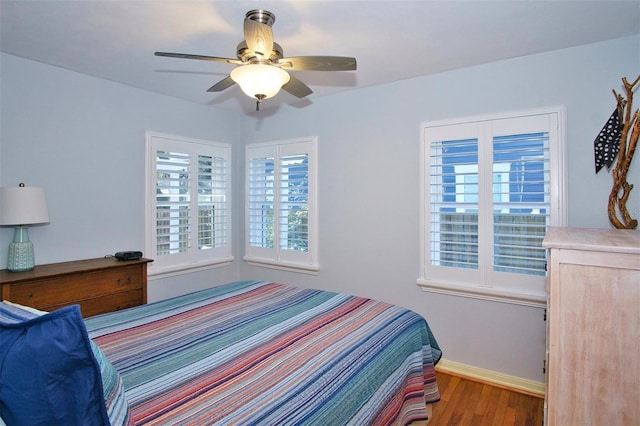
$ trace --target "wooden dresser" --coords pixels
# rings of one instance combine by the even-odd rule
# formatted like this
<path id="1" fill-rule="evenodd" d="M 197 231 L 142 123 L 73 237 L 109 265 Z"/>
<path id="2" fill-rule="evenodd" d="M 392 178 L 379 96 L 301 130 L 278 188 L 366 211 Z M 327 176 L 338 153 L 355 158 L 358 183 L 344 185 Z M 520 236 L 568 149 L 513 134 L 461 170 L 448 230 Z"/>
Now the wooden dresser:
<path id="1" fill-rule="evenodd" d="M 631 425 L 640 422 L 640 231 L 630 230 L 567 228 L 550 228 L 542 245 L 549 249 L 547 359 L 547 388 L 545 404 L 545 425 Z"/>
<path id="2" fill-rule="evenodd" d="M 50 311 L 73 304 L 79 304 L 84 317 L 110 312 L 145 304 L 147 299 L 147 263 L 153 261 L 145 258 L 135 261 L 120 261 L 113 257 L 100 258 L 41 265 L 37 265 L 33 270 L 24 272 L 10 272 L 6 270 L 0 270 L 0 283 L 2 300 L 6 300 L 43 310 Z"/>

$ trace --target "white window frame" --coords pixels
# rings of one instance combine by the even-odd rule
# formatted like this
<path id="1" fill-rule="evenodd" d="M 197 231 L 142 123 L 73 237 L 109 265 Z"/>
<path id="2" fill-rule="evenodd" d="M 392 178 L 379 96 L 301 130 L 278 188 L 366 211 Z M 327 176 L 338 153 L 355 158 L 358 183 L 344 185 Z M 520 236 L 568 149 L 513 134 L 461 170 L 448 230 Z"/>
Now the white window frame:
<path id="1" fill-rule="evenodd" d="M 491 140 L 491 129 L 510 123 L 509 119 L 532 118 L 531 122 L 542 122 L 548 129 L 517 129 L 521 132 L 549 131 L 550 207 L 550 226 L 566 226 L 568 216 L 566 182 L 566 112 L 563 106 L 530 110 L 426 122 L 421 123 L 420 188 L 420 275 L 416 283 L 425 291 L 538 307 L 546 306 L 546 277 L 493 271 L 492 265 L 488 264 L 492 255 L 484 256 L 485 262 L 480 260 L 478 270 L 432 266 L 430 259 L 430 210 L 430 141 L 454 140 L 475 137 L 479 139 L 478 157 L 486 167 L 480 166 L 478 178 L 480 185 L 492 186 L 492 149 L 492 144 L 482 145 L 479 140 Z M 489 216 L 488 220 L 479 220 L 478 226 L 479 250 L 492 251 L 493 231 L 492 220 Z M 480 211 L 485 211 L 489 205 L 491 217 L 493 208 L 492 190 L 479 193 Z"/>
<path id="2" fill-rule="evenodd" d="M 244 260 L 250 265 L 310 274 L 317 274 L 320 268 L 318 257 L 319 238 L 318 231 L 318 207 L 317 144 L 317 137 L 313 136 L 293 139 L 259 143 L 247 144 L 245 150 L 245 191 L 246 195 L 245 204 L 245 253 Z M 307 196 L 308 232 L 307 251 L 281 250 L 276 240 L 273 248 L 251 246 L 250 208 L 250 184 L 251 162 L 253 158 L 274 157 L 276 166 L 283 156 L 305 154 L 308 158 L 308 191 Z M 279 217 L 280 203 L 274 201 L 275 217 Z M 279 195 L 277 185 L 273 185 L 275 192 L 273 198 L 278 201 Z M 279 173 L 277 165 L 275 179 L 278 182 Z M 275 235 L 280 234 L 276 228 Z"/>
<path id="3" fill-rule="evenodd" d="M 232 214 L 231 149 L 231 145 L 211 141 L 161 133 L 157 132 L 147 131 L 145 137 L 145 255 L 153 259 L 148 268 L 148 275 L 156 278 L 175 275 L 186 271 L 190 272 L 228 265 L 234 260 L 232 253 Z M 197 187 L 198 173 L 198 156 L 202 155 L 225 159 L 226 166 L 224 195 L 226 208 L 226 243 L 222 246 L 199 250 L 197 242 L 198 232 L 198 198 L 190 195 L 193 202 L 191 210 L 193 223 L 190 230 L 190 244 L 186 252 L 159 256 L 157 252 L 156 203 L 156 191 L 157 187 L 156 154 L 158 150 L 166 150 L 188 154 L 190 158 L 195 158 L 189 163 L 195 166 L 195 171 L 191 173 L 192 188 Z"/>

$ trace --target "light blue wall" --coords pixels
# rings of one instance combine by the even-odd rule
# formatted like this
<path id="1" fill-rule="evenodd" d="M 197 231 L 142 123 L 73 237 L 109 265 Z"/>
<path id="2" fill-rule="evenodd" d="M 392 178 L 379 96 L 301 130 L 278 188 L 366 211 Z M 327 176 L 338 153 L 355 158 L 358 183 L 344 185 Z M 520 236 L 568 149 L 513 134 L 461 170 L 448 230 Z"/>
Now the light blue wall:
<path id="1" fill-rule="evenodd" d="M 606 210 L 612 179 L 609 173 L 594 174 L 593 140 L 616 106 L 611 89 L 620 87 L 623 75 L 633 80 L 640 72 L 640 38 L 634 37 L 504 61 L 313 100 L 313 105 L 301 110 L 283 109 L 273 116 L 255 122 L 247 138 L 249 142 L 316 134 L 319 138 L 320 248 L 321 271 L 317 277 L 256 268 L 241 264 L 241 275 L 328 289 L 347 291 L 404 305 L 424 315 L 432 326 L 444 349 L 444 357 L 462 363 L 542 382 L 542 365 L 545 354 L 545 326 L 541 309 L 422 292 L 416 285 L 419 269 L 419 157 L 420 123 L 424 121 L 560 105 L 567 106 L 569 224 L 574 227 L 609 227 Z M 628 205 L 635 218 L 640 216 L 640 159 L 635 159 L 628 180 L 637 186 Z M 635 106 L 640 106 L 640 94 Z"/>
<path id="2" fill-rule="evenodd" d="M 143 249 L 144 130 L 150 130 L 234 143 L 235 200 L 241 202 L 244 184 L 239 171 L 243 161 L 243 143 L 317 135 L 319 139 L 320 217 L 320 273 L 316 276 L 252 267 L 241 261 L 244 238 L 237 232 L 233 243 L 236 260 L 231 267 L 150 282 L 150 300 L 202 287 L 205 282 L 217 283 L 236 278 L 259 278 L 374 297 L 414 309 L 428 319 L 448 359 L 536 381 L 543 381 L 544 327 L 541 309 L 422 292 L 416 285 L 419 268 L 419 126 L 422 121 L 559 105 L 567 107 L 569 226 L 609 227 L 605 209 L 612 178 L 606 171 L 594 176 L 592 141 L 616 105 L 611 91 L 624 75 L 632 79 L 640 70 L 640 36 L 516 59 L 314 99 L 312 104 L 302 109 L 285 107 L 256 120 L 226 111 L 196 105 L 6 55 L 1 55 L 0 185 L 5 186 L 21 182 L 46 187 L 52 224 L 31 229 L 38 264 L 99 256 L 123 249 Z M 637 185 L 629 204 L 635 218 L 640 216 L 640 160 L 635 161 L 629 180 Z M 12 231 L 3 228 L 0 232 L 0 267 L 6 266 L 6 248 Z M 239 231 L 244 211 L 236 201 L 234 230 Z"/>
<path id="3" fill-rule="evenodd" d="M 104 256 L 122 250 L 144 250 L 144 146 L 146 130 L 230 143 L 238 139 L 239 114 L 206 107 L 8 55 L 0 55 L 1 72 L 0 185 L 13 186 L 23 182 L 29 186 L 45 187 L 51 224 L 31 227 L 29 233 L 34 245 L 37 264 Z M 237 262 L 230 267 L 217 269 L 204 274 L 190 274 L 183 280 L 159 280 L 149 284 L 149 299 L 154 300 L 202 287 L 200 281 L 220 283 L 237 278 L 238 266 Z M 1 228 L 0 233 L 0 268 L 6 268 L 7 248 L 12 236 L 12 228 Z M 233 160 L 239 161 L 239 150 L 236 146 L 233 151 Z M 234 167 L 235 173 L 239 175 L 240 167 Z"/>

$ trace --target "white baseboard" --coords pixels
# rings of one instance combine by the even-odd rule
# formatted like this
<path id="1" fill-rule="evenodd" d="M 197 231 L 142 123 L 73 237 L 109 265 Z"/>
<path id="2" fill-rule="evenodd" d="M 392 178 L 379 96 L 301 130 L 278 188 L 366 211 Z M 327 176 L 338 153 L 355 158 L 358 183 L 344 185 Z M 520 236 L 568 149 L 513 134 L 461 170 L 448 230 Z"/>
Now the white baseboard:
<path id="1" fill-rule="evenodd" d="M 504 374 L 444 359 L 441 359 L 437 365 L 435 370 L 445 373 L 492 385 L 499 387 L 534 396 L 544 398 L 545 392 L 545 384 L 543 383 Z"/>

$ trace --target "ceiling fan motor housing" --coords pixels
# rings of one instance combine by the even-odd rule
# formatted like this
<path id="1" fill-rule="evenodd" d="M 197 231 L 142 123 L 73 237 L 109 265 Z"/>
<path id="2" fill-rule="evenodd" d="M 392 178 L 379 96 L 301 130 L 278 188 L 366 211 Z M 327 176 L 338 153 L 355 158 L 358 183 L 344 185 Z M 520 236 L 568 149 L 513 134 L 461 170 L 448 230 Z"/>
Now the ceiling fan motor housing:
<path id="1" fill-rule="evenodd" d="M 237 49 L 237 58 L 243 62 L 251 62 L 256 61 L 257 57 L 255 53 L 249 49 L 245 40 L 243 40 L 238 44 Z M 271 54 L 268 59 L 272 62 L 276 62 L 283 57 L 283 51 L 282 47 L 278 44 L 274 42 L 273 47 Z"/>
<path id="2" fill-rule="evenodd" d="M 260 9 L 255 9 L 257 10 L 252 10 L 246 13 L 246 18 L 269 26 L 271 27 L 275 21 L 275 15 L 268 11 Z"/>

